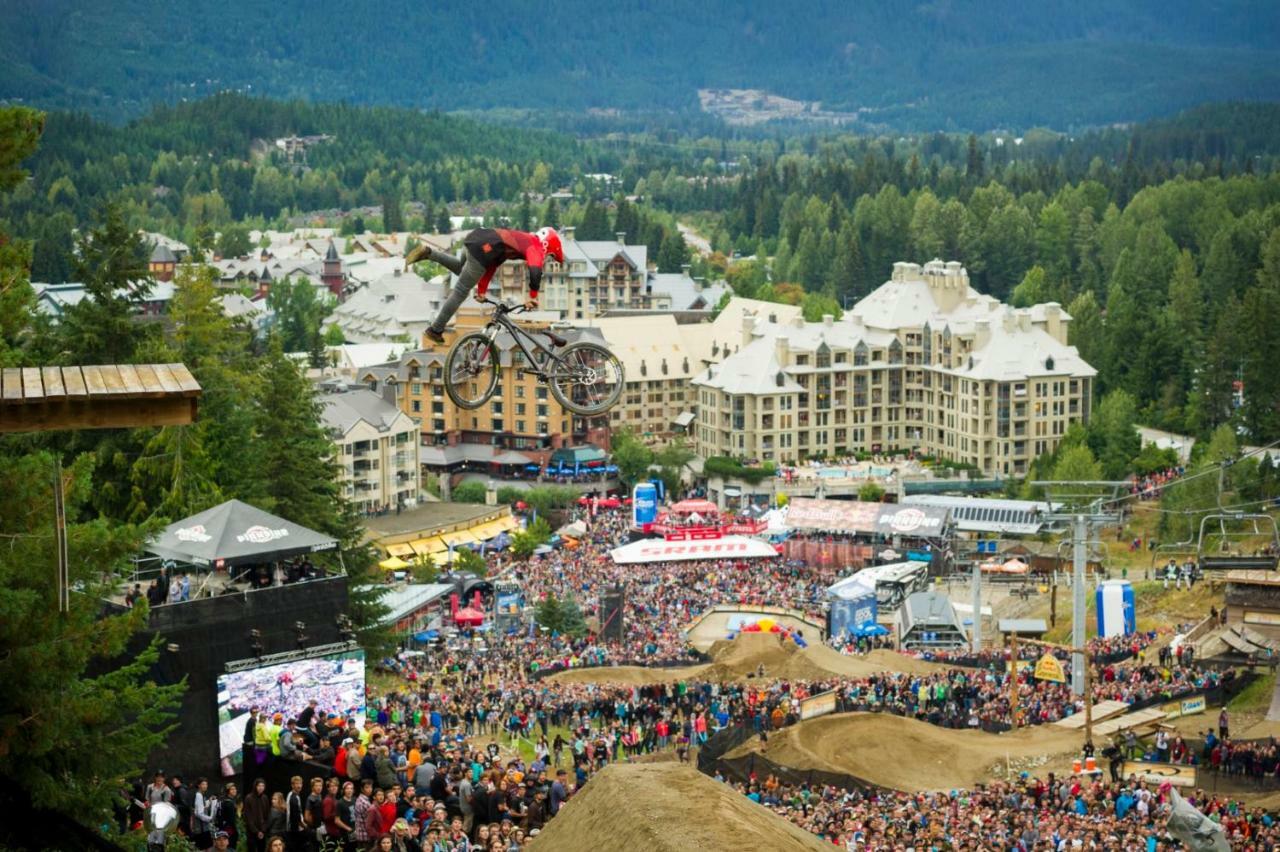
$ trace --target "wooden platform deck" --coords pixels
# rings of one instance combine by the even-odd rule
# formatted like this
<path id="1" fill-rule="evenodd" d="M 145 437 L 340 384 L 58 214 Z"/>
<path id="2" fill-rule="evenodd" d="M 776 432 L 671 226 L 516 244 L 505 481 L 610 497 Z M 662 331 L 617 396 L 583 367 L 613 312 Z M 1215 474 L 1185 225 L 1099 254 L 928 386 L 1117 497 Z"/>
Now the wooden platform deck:
<path id="1" fill-rule="evenodd" d="M 1094 725 L 1094 738 L 1112 735 L 1132 728 L 1139 729 L 1150 726 L 1154 730 L 1155 725 L 1165 719 L 1168 714 L 1158 707 L 1151 707 L 1109 719 L 1102 723 Z"/>
<path id="2" fill-rule="evenodd" d="M 1092 715 L 1095 731 L 1099 722 L 1126 713 L 1130 705 L 1119 701 L 1108 700 L 1096 703 L 1092 710 Z M 1085 715 L 1081 712 L 1072 715 L 1053 723 L 1057 726 L 1070 729 L 1082 729 L 1085 725 Z"/>
<path id="3" fill-rule="evenodd" d="M 202 389 L 184 364 L 152 364 L 148 365 L 107 365 L 5 368 L 0 371 L 0 433 L 106 428 L 124 428 L 189 424 L 195 420 Z"/>

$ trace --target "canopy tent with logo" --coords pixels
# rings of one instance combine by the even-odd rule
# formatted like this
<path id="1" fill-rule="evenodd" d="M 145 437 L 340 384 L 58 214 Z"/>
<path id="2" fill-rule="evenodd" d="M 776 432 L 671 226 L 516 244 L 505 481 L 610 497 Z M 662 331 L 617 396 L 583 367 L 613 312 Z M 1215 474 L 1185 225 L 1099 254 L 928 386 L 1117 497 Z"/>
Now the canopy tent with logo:
<path id="1" fill-rule="evenodd" d="M 219 567 L 267 562 L 307 553 L 333 550 L 337 548 L 337 540 L 237 500 L 231 500 L 168 526 L 145 547 L 146 551 L 161 558 L 194 565 Z"/>

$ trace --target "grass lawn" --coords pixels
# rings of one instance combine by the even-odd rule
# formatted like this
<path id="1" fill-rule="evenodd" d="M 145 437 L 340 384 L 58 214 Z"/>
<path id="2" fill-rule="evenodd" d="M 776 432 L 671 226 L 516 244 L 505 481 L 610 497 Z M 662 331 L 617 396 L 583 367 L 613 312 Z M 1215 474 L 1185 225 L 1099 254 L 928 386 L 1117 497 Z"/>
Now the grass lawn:
<path id="1" fill-rule="evenodd" d="M 1276 683 L 1276 678 L 1274 674 L 1265 674 L 1249 685 L 1231 700 L 1228 705 L 1228 710 L 1232 712 L 1266 714 L 1270 708 Z"/>

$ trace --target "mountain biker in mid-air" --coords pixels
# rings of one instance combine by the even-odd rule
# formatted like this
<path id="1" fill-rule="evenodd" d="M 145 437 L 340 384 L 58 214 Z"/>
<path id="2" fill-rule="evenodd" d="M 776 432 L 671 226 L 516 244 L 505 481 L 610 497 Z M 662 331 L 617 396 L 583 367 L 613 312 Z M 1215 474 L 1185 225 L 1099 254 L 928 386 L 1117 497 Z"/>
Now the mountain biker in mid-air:
<path id="1" fill-rule="evenodd" d="M 425 332 L 427 338 L 438 344 L 443 344 L 445 327 L 474 285 L 478 299 L 484 297 L 490 281 L 499 266 L 509 260 L 524 260 L 528 269 L 529 295 L 524 308 L 531 310 L 536 308 L 545 257 L 551 257 L 563 265 L 564 255 L 561 240 L 555 229 L 546 226 L 533 233 L 513 230 L 484 228 L 473 230 L 463 240 L 464 250 L 460 257 L 434 250 L 423 242 L 405 257 L 406 267 L 423 260 L 434 260 L 459 277 L 435 319 Z"/>

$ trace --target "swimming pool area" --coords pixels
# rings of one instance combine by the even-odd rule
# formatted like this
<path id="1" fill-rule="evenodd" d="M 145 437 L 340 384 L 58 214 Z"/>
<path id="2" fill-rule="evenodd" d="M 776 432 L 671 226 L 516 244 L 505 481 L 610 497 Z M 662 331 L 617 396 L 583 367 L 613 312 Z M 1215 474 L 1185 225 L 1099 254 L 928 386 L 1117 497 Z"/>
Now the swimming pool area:
<path id="1" fill-rule="evenodd" d="M 817 469 L 817 476 L 826 479 L 850 479 L 883 478 L 892 475 L 894 469 L 885 467 L 854 468 L 834 467 Z"/>

